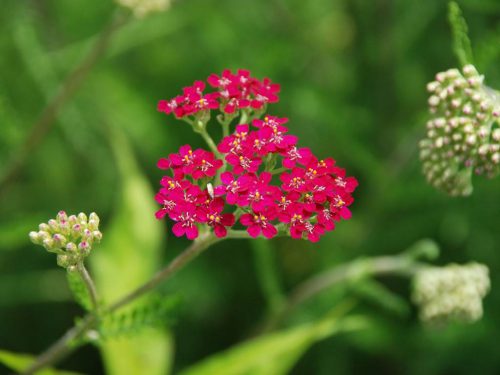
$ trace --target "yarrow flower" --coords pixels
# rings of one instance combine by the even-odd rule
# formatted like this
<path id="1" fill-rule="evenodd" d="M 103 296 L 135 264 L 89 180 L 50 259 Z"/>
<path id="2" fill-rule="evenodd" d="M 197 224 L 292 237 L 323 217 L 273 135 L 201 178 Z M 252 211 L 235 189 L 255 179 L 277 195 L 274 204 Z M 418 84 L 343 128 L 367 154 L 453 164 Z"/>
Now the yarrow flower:
<path id="1" fill-rule="evenodd" d="M 168 114 L 173 114 L 179 118 L 199 115 L 200 113 L 209 111 L 213 109 L 218 109 L 225 114 L 234 114 L 240 110 L 245 109 L 256 111 L 262 110 L 268 103 L 274 103 L 278 101 L 279 85 L 271 82 L 267 77 L 261 80 L 250 76 L 250 72 L 246 70 L 238 70 L 235 75 L 229 70 L 225 70 L 220 76 L 215 74 L 210 75 L 207 80 L 208 84 L 216 91 L 205 93 L 206 85 L 203 81 L 197 81 L 191 86 L 185 87 L 182 94 L 170 99 L 160 100 L 157 107 L 158 111 Z"/>
<path id="2" fill-rule="evenodd" d="M 420 143 L 420 157 L 422 161 L 423 171 L 429 183 L 453 196 L 471 194 L 473 189 L 471 180 L 472 174 L 485 175 L 490 178 L 499 174 L 500 170 L 500 94 L 484 85 L 484 77 L 478 73 L 474 66 L 468 65 L 461 71 L 454 69 L 436 74 L 436 80 L 427 85 L 430 96 L 428 101 L 432 117 L 427 123 L 427 135 Z"/>
<path id="3" fill-rule="evenodd" d="M 211 150 L 193 149 L 188 145 L 181 146 L 180 151 L 159 160 L 158 168 L 172 172 L 162 178 L 156 200 L 162 207 L 155 213 L 158 220 L 166 216 L 175 222 L 172 228 L 174 235 L 195 239 L 201 231 L 212 229 L 217 237 L 225 237 L 230 229 L 239 225 L 247 230 L 249 236 L 271 238 L 279 234 L 287 234 L 296 239 L 307 239 L 312 242 L 318 241 L 323 234 L 334 229 L 337 222 L 351 218 L 350 206 L 354 200 L 352 195 L 358 183 L 354 177 L 348 177 L 332 158 L 319 159 L 307 148 L 297 146 L 299 138 L 290 134 L 286 125 L 289 119 L 268 115 L 262 116 L 267 103 L 272 103 L 278 100 L 279 85 L 273 84 L 269 79 L 259 80 L 250 76 L 249 71 L 239 70 L 235 75 L 226 69 L 221 75 L 211 74 L 207 83 L 218 91 L 205 93 L 206 84 L 198 81 L 183 90 L 183 94 L 170 100 L 161 100 L 158 104 L 159 111 L 187 119 L 206 140 Z M 213 111 L 220 111 L 217 120 L 228 127 L 238 111 L 242 116 L 232 132 L 227 131 L 218 143 L 214 143 L 205 129 Z"/>
<path id="4" fill-rule="evenodd" d="M 33 231 L 28 234 L 33 243 L 43 246 L 48 251 L 57 254 L 57 262 L 59 266 L 66 268 L 70 271 L 75 270 L 78 263 L 89 255 L 94 245 L 99 243 L 102 238 L 102 234 L 99 230 L 99 218 L 96 213 L 91 213 L 88 217 L 83 213 L 68 216 L 64 211 L 60 211 L 55 219 L 51 219 L 46 223 L 40 223 L 38 231 Z"/>
<path id="5" fill-rule="evenodd" d="M 454 319 L 461 321 L 471 322 L 479 320 L 483 315 L 482 300 L 490 289 L 490 282 L 488 268 L 482 264 L 471 263 L 464 265 L 453 264 L 443 267 L 429 267 L 417 272 L 414 281 L 413 301 L 420 307 L 420 318 L 427 322 L 440 322 Z"/>

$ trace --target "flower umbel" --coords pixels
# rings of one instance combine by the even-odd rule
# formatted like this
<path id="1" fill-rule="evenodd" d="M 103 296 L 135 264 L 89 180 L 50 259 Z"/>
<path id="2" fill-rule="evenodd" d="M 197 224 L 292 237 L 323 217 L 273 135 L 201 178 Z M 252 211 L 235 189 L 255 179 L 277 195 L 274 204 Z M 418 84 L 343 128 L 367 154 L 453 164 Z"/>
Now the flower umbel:
<path id="1" fill-rule="evenodd" d="M 89 255 L 94 245 L 100 242 L 102 238 L 102 234 L 99 230 L 99 218 L 96 213 L 91 213 L 88 217 L 83 213 L 68 216 L 64 211 L 60 211 L 55 218 L 50 220 L 46 223 L 40 223 L 38 231 L 33 231 L 28 234 L 33 243 L 43 246 L 47 251 L 57 254 L 57 262 L 59 266 L 66 268 L 70 271 L 76 269 L 76 265 Z"/>
<path id="2" fill-rule="evenodd" d="M 474 66 L 466 65 L 461 73 L 458 69 L 451 69 L 445 72 L 437 73 L 435 81 L 428 83 L 427 88 L 430 93 L 429 102 L 430 111 L 433 116 L 427 123 L 427 135 L 420 143 L 420 155 L 423 165 L 423 171 L 429 183 L 453 196 L 468 195 L 472 192 L 472 173 L 493 177 L 499 174 L 500 170 L 500 97 L 499 93 L 484 85 L 484 77 L 478 73 Z"/>
<path id="3" fill-rule="evenodd" d="M 420 307 L 420 317 L 423 321 L 432 322 L 451 320 L 467 321 L 471 322 L 479 320 L 483 314 L 482 300 L 489 290 L 490 282 L 488 268 L 482 264 L 471 263 L 466 265 L 459 265 L 453 264 L 443 267 L 436 267 L 426 268 L 416 273 L 414 281 L 413 301 Z"/>
<path id="4" fill-rule="evenodd" d="M 226 69 L 221 75 L 212 74 L 206 81 L 218 91 L 203 93 L 207 85 L 199 80 L 183 90 L 183 94 L 169 100 L 161 100 L 158 104 L 158 110 L 184 120 L 193 126 L 193 130 L 203 136 L 212 151 L 200 149 L 193 150 L 189 145 L 181 146 L 180 152 L 159 160 L 158 167 L 172 173 L 163 177 L 156 200 L 163 207 L 156 213 L 157 219 L 167 216 L 175 222 L 172 229 L 175 235 L 195 239 L 201 231 L 213 230 L 217 237 L 224 237 L 238 221 L 251 237 L 263 236 L 271 238 L 279 234 L 287 234 L 296 239 L 307 239 L 315 243 L 325 233 L 334 229 L 337 221 L 350 219 L 351 213 L 348 207 L 354 202 L 352 194 L 357 185 L 356 178 L 345 176 L 345 170 L 337 166 L 333 158 L 318 159 L 308 148 L 297 148 L 298 138 L 288 133 L 287 119 L 269 115 L 262 117 L 267 103 L 278 102 L 279 85 L 274 84 L 267 78 L 261 80 L 251 77 L 248 71 L 240 70 L 235 74 Z M 213 111 L 221 112 L 215 116 L 223 127 L 223 136 L 218 144 L 213 141 L 206 129 Z M 239 113 L 241 117 L 231 133 L 229 126 Z"/>

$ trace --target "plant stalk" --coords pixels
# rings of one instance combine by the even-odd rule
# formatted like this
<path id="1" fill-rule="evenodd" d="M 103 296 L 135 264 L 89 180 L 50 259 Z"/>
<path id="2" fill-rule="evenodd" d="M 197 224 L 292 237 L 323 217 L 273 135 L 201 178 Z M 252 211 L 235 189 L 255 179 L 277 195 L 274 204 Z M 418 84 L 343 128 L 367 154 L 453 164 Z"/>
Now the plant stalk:
<path id="1" fill-rule="evenodd" d="M 136 289 L 101 311 L 101 316 L 107 314 L 114 312 L 127 305 L 152 290 L 160 284 L 171 277 L 194 259 L 211 245 L 222 240 L 216 237 L 212 233 L 208 232 L 198 237 L 195 241 L 174 259 L 164 268 L 157 273 L 148 281 Z M 88 314 L 76 325 L 69 330 L 58 340 L 37 358 L 30 367 L 21 373 L 23 375 L 31 375 L 44 368 L 64 358 L 77 348 L 75 342 L 83 338 L 88 331 L 94 328 L 100 317 L 94 312 Z M 246 231 L 230 230 L 226 238 L 241 239 L 250 238 Z"/>

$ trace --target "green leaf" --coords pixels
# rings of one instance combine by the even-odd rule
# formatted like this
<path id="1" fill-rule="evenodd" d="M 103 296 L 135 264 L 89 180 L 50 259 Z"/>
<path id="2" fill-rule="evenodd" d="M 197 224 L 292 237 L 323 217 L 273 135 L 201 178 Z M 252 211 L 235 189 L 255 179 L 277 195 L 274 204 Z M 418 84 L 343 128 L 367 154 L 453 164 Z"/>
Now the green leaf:
<path id="1" fill-rule="evenodd" d="M 148 297 L 148 299 L 134 308 L 122 313 L 118 312 L 109 316 L 105 317 L 99 328 L 100 338 L 107 340 L 119 337 L 136 335 L 147 328 L 156 327 L 162 327 L 170 325 L 174 319 L 175 309 L 180 305 L 180 298 L 176 296 L 166 296 L 160 293 Z"/>
<path id="2" fill-rule="evenodd" d="M 354 286 L 354 292 L 360 296 L 387 310 L 388 311 L 403 317 L 409 315 L 410 307 L 407 301 L 401 297 L 387 289 L 383 284 L 371 279 L 361 280 L 357 285 Z"/>
<path id="3" fill-rule="evenodd" d="M 449 3 L 448 18 L 452 30 L 453 38 L 453 50 L 459 62 L 462 66 L 469 64 L 473 64 L 473 57 L 470 39 L 468 36 L 468 29 L 467 24 L 463 16 L 460 8 L 456 2 L 452 1 Z"/>
<path id="4" fill-rule="evenodd" d="M 118 130 L 114 130 L 110 138 L 121 176 L 119 184 L 120 190 L 117 195 L 116 210 L 111 222 L 103 231 L 102 245 L 96 249 L 90 258 L 92 269 L 100 298 L 109 303 L 118 299 L 148 280 L 161 264 L 160 257 L 164 236 L 164 231 L 160 222 L 155 219 L 154 193 L 138 167 L 129 144 L 123 134 Z M 108 374 L 130 375 L 142 373 L 146 368 L 149 375 L 163 375 L 169 372 L 172 349 L 171 338 L 165 329 L 149 328 L 130 338 L 103 341 L 100 346 Z M 137 301 L 128 307 L 131 311 L 142 302 Z"/>
<path id="5" fill-rule="evenodd" d="M 13 371 L 20 372 L 28 368 L 37 357 L 27 354 L 15 353 L 10 351 L 0 350 L 0 363 L 4 365 Z M 79 373 L 66 371 L 58 370 L 51 368 L 47 368 L 37 372 L 37 375 L 79 375 Z"/>
<path id="6" fill-rule="evenodd" d="M 208 358 L 181 372 L 181 375 L 240 375 L 244 374 L 261 375 L 273 375 L 286 374 L 298 360 L 314 343 L 337 333 L 361 329 L 366 327 L 366 320 L 361 317 L 351 317 L 340 319 L 336 315 L 327 317 L 315 323 L 304 325 L 279 332 L 270 334 L 248 341 Z"/>
<path id="7" fill-rule="evenodd" d="M 85 284 L 80 275 L 76 272 L 67 272 L 67 279 L 69 287 L 72 292 L 76 302 L 80 304 L 85 310 L 90 311 L 92 307 L 91 299 Z"/>

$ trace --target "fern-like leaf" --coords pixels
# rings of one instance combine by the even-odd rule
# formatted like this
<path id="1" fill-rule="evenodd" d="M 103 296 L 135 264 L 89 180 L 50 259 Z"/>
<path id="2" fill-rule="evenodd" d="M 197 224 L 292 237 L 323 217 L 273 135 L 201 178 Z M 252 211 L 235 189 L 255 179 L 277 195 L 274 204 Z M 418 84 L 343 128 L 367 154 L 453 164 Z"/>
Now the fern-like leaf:
<path id="1" fill-rule="evenodd" d="M 124 312 L 113 314 L 102 319 L 99 329 L 99 339 L 104 340 L 125 336 L 131 336 L 146 328 L 152 327 L 167 326 L 173 324 L 178 306 L 180 305 L 180 298 L 177 296 L 167 296 L 160 294 L 156 294 L 149 297 L 143 302 Z"/>
<path id="2" fill-rule="evenodd" d="M 454 1 L 450 1 L 448 9 L 448 19 L 451 27 L 453 38 L 453 50 L 461 66 L 474 63 L 471 43 L 468 34 L 468 27 L 461 10 L 457 3 Z"/>
<path id="3" fill-rule="evenodd" d="M 79 273 L 75 272 L 67 272 L 67 279 L 69 287 L 77 303 L 81 305 L 85 310 L 90 311 L 92 307 L 91 300 L 87 289 Z"/>

